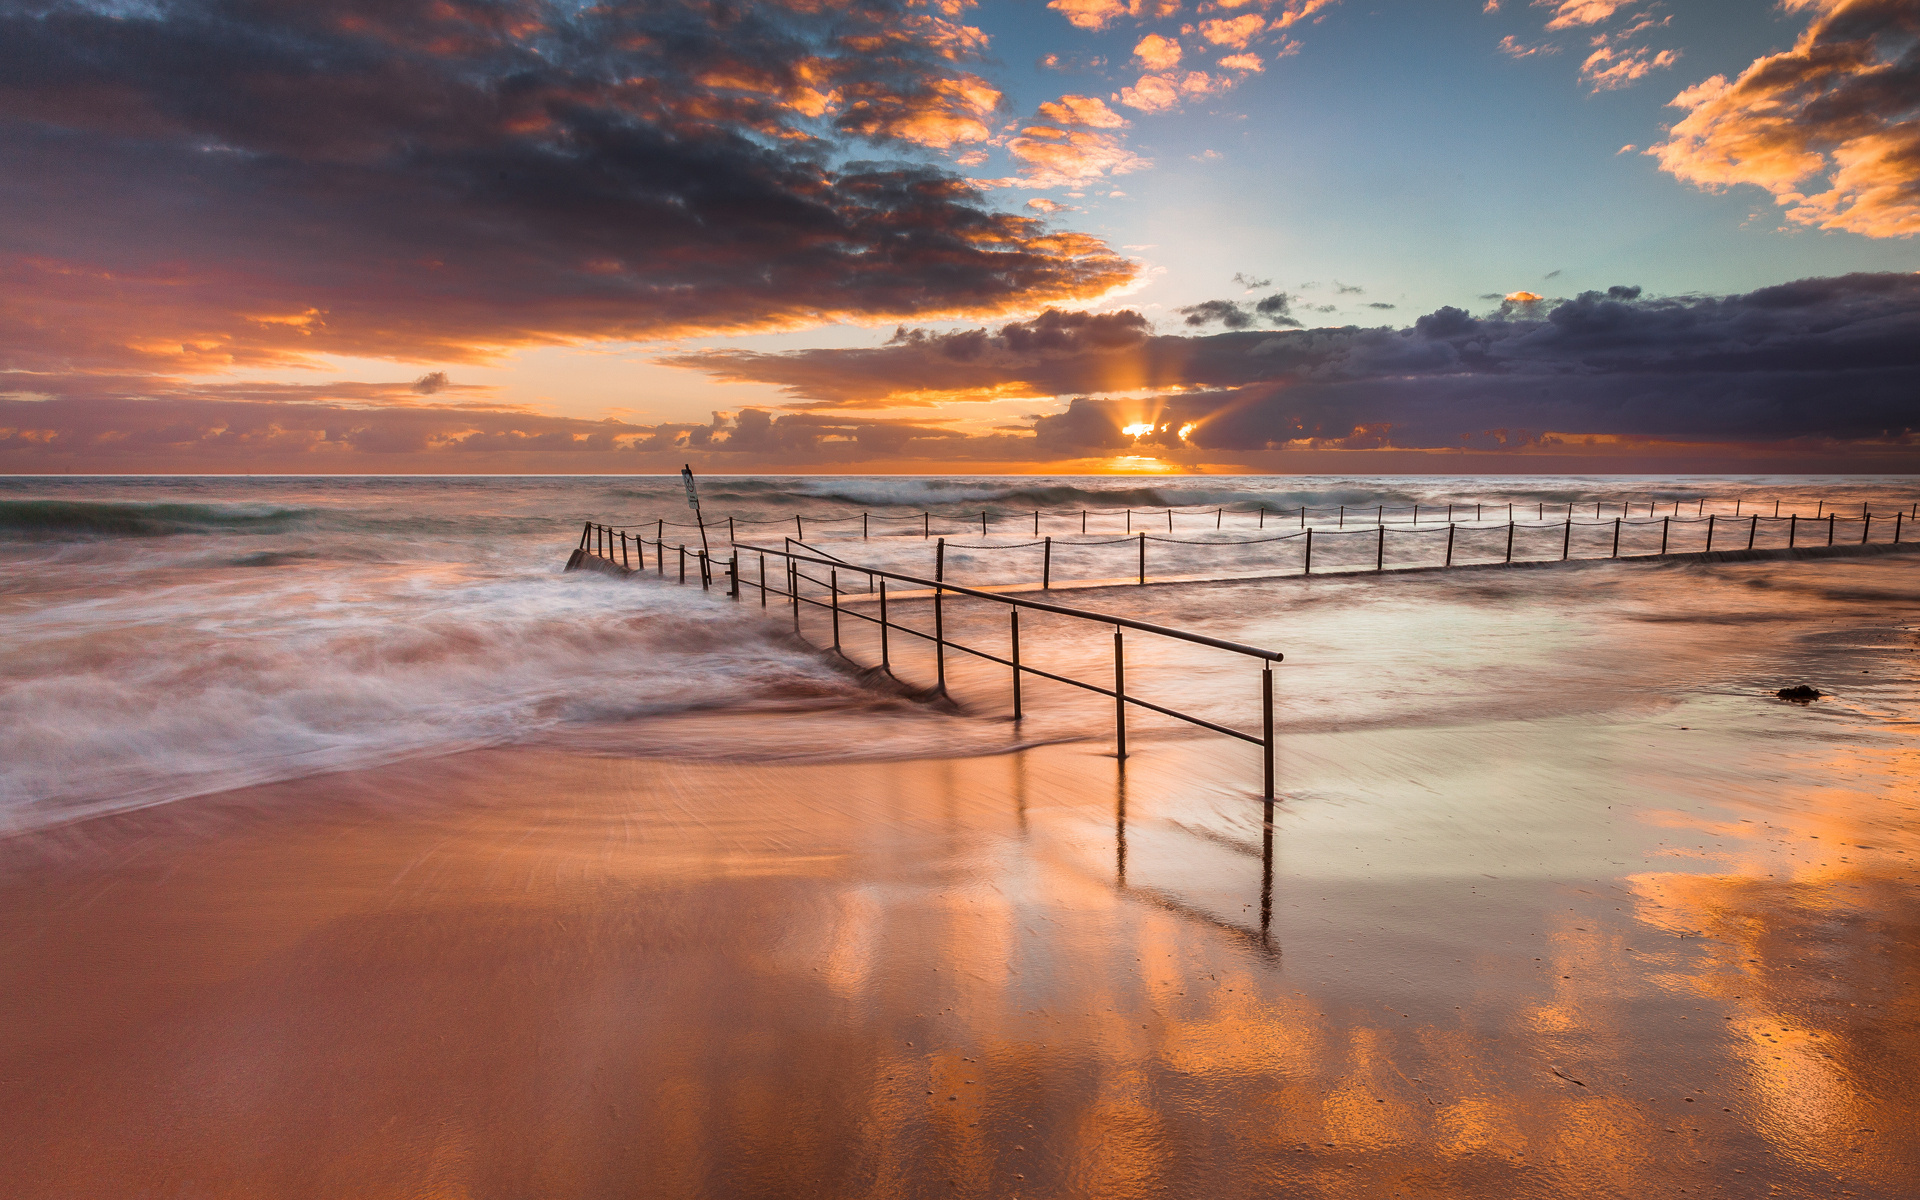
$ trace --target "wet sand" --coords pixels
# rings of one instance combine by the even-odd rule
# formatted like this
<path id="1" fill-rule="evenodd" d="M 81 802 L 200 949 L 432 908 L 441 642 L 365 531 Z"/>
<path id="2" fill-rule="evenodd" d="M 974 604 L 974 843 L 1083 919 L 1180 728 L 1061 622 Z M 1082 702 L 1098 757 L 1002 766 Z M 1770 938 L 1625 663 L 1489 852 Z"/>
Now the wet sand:
<path id="1" fill-rule="evenodd" d="M 1092 742 L 957 760 L 769 766 L 603 757 L 563 747 L 494 749 L 205 797 L 0 841 L 0 1149 L 9 1195 L 27 1197 L 1820 1196 L 1920 1194 L 1919 749 L 1910 739 L 1807 736 L 1807 710 L 1705 695 L 1596 722 L 1569 717 L 1304 733 L 1284 741 L 1285 798 L 1268 814 L 1249 792 L 1246 748 L 1210 738 L 1142 737 L 1125 771 Z"/>

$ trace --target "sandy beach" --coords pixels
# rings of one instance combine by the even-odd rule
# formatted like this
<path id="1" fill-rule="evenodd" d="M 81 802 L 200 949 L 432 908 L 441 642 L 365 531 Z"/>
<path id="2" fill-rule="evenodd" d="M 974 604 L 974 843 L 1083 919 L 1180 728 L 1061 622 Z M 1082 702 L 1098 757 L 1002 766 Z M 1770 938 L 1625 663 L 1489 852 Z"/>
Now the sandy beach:
<path id="1" fill-rule="evenodd" d="M 1376 1196 L 1912 1195 L 1916 1187 L 1914 795 L 1911 746 L 1821 763 L 1773 752 L 1749 794 L 1708 796 L 1684 769 L 1688 737 L 1667 714 L 1609 727 L 1579 771 L 1629 766 L 1638 804 L 1593 807 L 1552 768 L 1466 767 L 1385 800 L 1423 737 L 1531 738 L 1544 753 L 1565 728 L 1326 734 L 1292 743 L 1290 793 L 1267 826 L 1214 741 L 1150 742 L 1120 772 L 1096 746 L 1060 746 L 961 760 L 761 767 L 619 758 L 540 748 L 483 751 L 182 802 L 10 840 L 0 872 L 3 1059 L 0 1140 L 14 1196 Z M 1353 756 L 1342 802 L 1311 799 Z"/>

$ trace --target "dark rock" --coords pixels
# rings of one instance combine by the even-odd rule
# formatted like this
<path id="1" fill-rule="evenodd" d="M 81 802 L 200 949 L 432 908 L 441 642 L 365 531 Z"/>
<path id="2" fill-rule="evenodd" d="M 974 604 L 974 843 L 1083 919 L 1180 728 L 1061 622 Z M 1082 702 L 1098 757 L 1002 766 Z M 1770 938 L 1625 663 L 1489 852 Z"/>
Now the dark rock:
<path id="1" fill-rule="evenodd" d="M 1816 689 L 1806 685 L 1799 685 L 1780 689 L 1774 694 L 1782 700 L 1809 702 L 1821 698 L 1823 694 Z"/>

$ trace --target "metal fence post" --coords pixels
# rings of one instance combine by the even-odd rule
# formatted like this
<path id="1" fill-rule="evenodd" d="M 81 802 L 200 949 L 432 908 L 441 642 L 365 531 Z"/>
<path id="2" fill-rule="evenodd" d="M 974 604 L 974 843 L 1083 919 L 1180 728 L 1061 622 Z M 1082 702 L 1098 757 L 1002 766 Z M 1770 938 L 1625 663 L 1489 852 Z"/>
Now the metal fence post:
<path id="1" fill-rule="evenodd" d="M 799 574 L 797 564 L 790 558 L 788 564 L 788 588 L 791 601 L 794 630 L 797 636 L 800 631 L 800 603 L 798 595 L 798 580 Z"/>
<path id="2" fill-rule="evenodd" d="M 1018 607 L 1010 607 L 1010 638 L 1012 674 L 1012 702 L 1014 719 L 1019 720 L 1023 718 L 1022 701 Z"/>
<path id="3" fill-rule="evenodd" d="M 1116 719 L 1116 738 L 1117 758 L 1123 760 L 1127 757 L 1123 637 L 1120 627 L 1116 626 L 1114 632 L 1114 656 Z"/>
<path id="4" fill-rule="evenodd" d="M 759 588 L 761 607 L 767 608 L 767 592 L 765 564 L 765 556 L 762 554 L 758 556 L 759 562 Z"/>
<path id="5" fill-rule="evenodd" d="M 1613 541 L 1611 557 L 1618 558 L 1618 553 L 1622 518 L 1615 518 L 1614 522 Z"/>
<path id="6" fill-rule="evenodd" d="M 729 578 L 729 597 L 737 602 L 740 597 L 739 558 L 737 550 L 732 553 L 728 568 Z"/>
<path id="7" fill-rule="evenodd" d="M 684 544 L 679 547 L 678 564 L 679 576 L 677 581 L 681 584 L 685 584 L 686 566 L 686 548 Z"/>
<path id="8" fill-rule="evenodd" d="M 938 585 L 944 578 L 944 559 L 945 541 L 943 537 L 936 543 L 936 560 L 934 604 L 936 661 L 938 688 L 944 695 L 946 688 L 944 625 L 943 612 L 943 591 Z"/>
<path id="9" fill-rule="evenodd" d="M 981 515 L 981 531 L 983 537 L 987 535 L 987 511 L 983 509 Z"/>
<path id="10" fill-rule="evenodd" d="M 1173 521 L 1173 514 L 1171 508 L 1167 508 L 1166 512 L 1168 531 L 1172 532 L 1174 528 Z"/>
<path id="11" fill-rule="evenodd" d="M 1449 523 L 1444 565 L 1450 567 L 1452 562 L 1456 525 Z"/>
<path id="12" fill-rule="evenodd" d="M 1562 561 L 1567 561 L 1570 549 L 1571 523 L 1570 514 L 1566 521 L 1565 532 L 1563 538 L 1563 550 Z"/>
<path id="13" fill-rule="evenodd" d="M 1262 696 L 1263 706 L 1263 734 L 1262 751 L 1265 800 L 1271 801 L 1275 795 L 1275 745 L 1273 707 L 1273 680 L 1272 665 L 1270 661 L 1263 664 Z"/>
<path id="14" fill-rule="evenodd" d="M 862 534 L 863 540 L 869 540 L 869 514 L 863 510 L 862 517 Z"/>
<path id="15" fill-rule="evenodd" d="M 1902 521 L 1906 513 L 1896 512 L 1896 522 L 1893 540 L 1893 544 L 1899 544 L 1901 539 Z"/>
<path id="16" fill-rule="evenodd" d="M 1862 518 L 1863 522 L 1863 530 L 1861 543 L 1866 545 L 1869 540 L 1870 527 L 1872 516 L 1870 513 L 1864 513 Z"/>
<path id="17" fill-rule="evenodd" d="M 1705 553 L 1712 553 L 1712 546 L 1715 528 L 1715 521 L 1717 514 L 1709 515 L 1708 521 L 1709 527 L 1707 533 Z"/>
<path id="18" fill-rule="evenodd" d="M 1510 519 L 1508 533 L 1506 541 L 1505 560 L 1506 565 L 1512 563 L 1512 553 L 1515 527 L 1514 523 Z"/>
<path id="19" fill-rule="evenodd" d="M 930 537 L 930 513 L 923 510 L 923 540 Z"/>
<path id="20" fill-rule="evenodd" d="M 1758 514 L 1753 514 L 1750 519 L 1750 531 L 1747 549 L 1752 550 L 1754 546 L 1757 533 L 1757 528 Z"/>
<path id="21" fill-rule="evenodd" d="M 1146 536 L 1143 530 L 1139 535 L 1138 578 L 1138 583 L 1144 586 L 1145 578 L 1146 552 Z"/>
<path id="22" fill-rule="evenodd" d="M 833 646 L 836 652 L 840 651 L 840 617 L 839 594 L 837 584 L 837 568 L 831 568 L 830 573 L 831 611 Z"/>
<path id="23" fill-rule="evenodd" d="M 592 522 L 584 522 L 582 532 L 578 548 L 581 550 L 587 550 L 592 528 Z"/>
<path id="24" fill-rule="evenodd" d="M 1043 590 L 1050 590 L 1051 542 L 1050 534 L 1043 541 Z"/>
<path id="25" fill-rule="evenodd" d="M 1790 515 L 1790 527 L 1789 548 L 1794 548 L 1797 535 L 1797 514 Z"/>
<path id="26" fill-rule="evenodd" d="M 1828 514 L 1827 517 L 1829 525 L 1829 535 L 1827 545 L 1831 547 L 1834 543 L 1835 533 L 1835 518 L 1833 514 Z"/>
<path id="27" fill-rule="evenodd" d="M 882 578 L 879 583 L 880 630 L 882 669 L 891 674 L 890 657 L 889 626 L 887 608 L 886 580 Z"/>
<path id="28" fill-rule="evenodd" d="M 1034 533 L 1037 537 L 1039 533 L 1039 520 L 1040 514 L 1039 510 L 1034 510 Z"/>
<path id="29" fill-rule="evenodd" d="M 1662 542 L 1659 554 L 1663 556 L 1667 553 L 1668 547 L 1669 526 L 1670 517 L 1663 517 Z"/>
<path id="30" fill-rule="evenodd" d="M 1305 543 L 1305 554 L 1303 574 L 1311 574 L 1312 552 L 1312 543 L 1313 531 L 1310 527 L 1306 532 Z"/>
<path id="31" fill-rule="evenodd" d="M 1384 555 L 1384 524 L 1378 524 L 1377 531 L 1376 571 L 1383 571 Z"/>

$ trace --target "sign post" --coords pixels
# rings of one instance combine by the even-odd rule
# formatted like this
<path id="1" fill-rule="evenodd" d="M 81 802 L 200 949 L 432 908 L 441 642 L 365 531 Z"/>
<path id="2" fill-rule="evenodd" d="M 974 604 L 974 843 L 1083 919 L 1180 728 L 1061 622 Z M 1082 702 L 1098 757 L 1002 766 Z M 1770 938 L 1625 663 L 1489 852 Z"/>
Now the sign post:
<path id="1" fill-rule="evenodd" d="M 686 491 L 688 504 L 693 511 L 700 529 L 703 551 L 710 555 L 707 538 L 693 474 L 689 465 L 683 465 L 682 476 Z"/>

